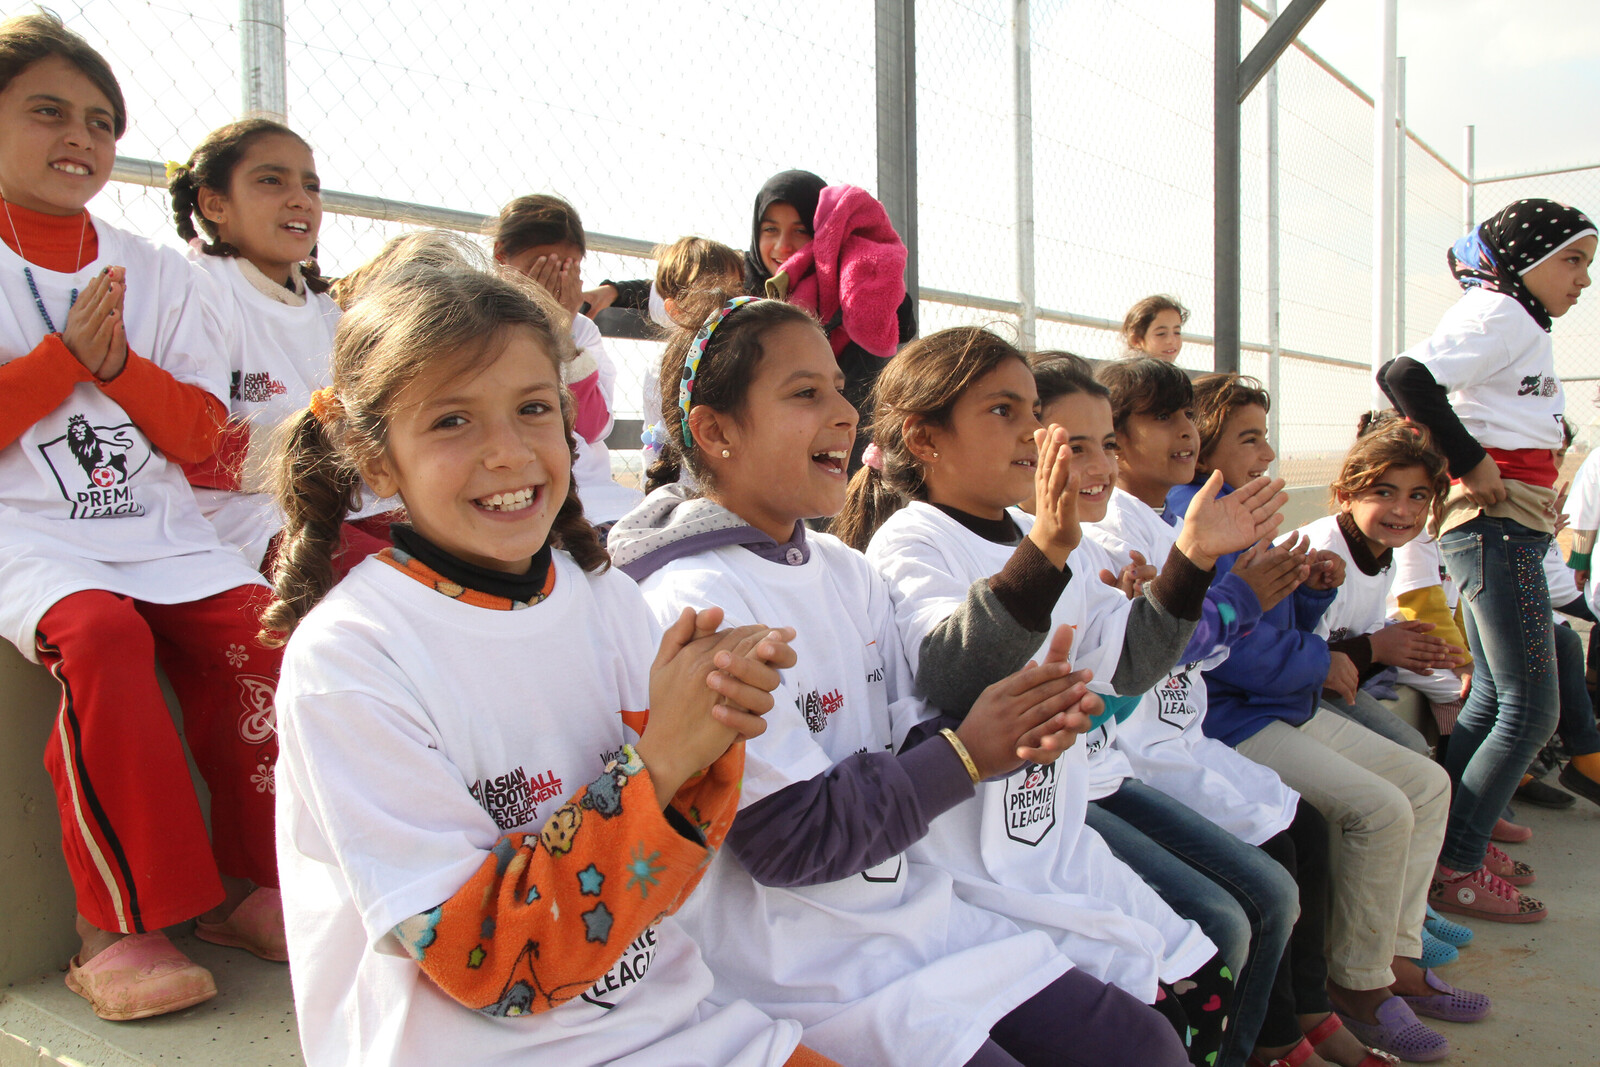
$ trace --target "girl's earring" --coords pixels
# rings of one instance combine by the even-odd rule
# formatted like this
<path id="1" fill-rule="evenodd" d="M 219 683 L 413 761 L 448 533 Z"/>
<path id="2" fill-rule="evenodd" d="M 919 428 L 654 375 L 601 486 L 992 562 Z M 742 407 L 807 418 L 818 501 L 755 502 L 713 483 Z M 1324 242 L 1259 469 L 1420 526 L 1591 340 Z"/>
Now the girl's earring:
<path id="1" fill-rule="evenodd" d="M 731 451 L 728 449 L 722 449 L 720 454 L 722 458 L 727 459 L 731 458 Z"/>
<path id="2" fill-rule="evenodd" d="M 936 450 L 932 454 L 932 458 L 936 460 L 938 459 L 940 454 Z"/>

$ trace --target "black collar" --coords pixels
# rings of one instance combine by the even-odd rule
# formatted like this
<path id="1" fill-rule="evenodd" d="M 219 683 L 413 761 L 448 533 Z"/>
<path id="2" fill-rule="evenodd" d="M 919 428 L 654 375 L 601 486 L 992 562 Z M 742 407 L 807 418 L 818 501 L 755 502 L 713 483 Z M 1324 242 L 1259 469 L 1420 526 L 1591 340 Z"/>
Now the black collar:
<path id="1" fill-rule="evenodd" d="M 1020 529 L 1009 513 L 1003 513 L 1000 520 L 991 520 L 976 516 L 954 507 L 942 504 L 933 504 L 933 506 L 970 531 L 990 542 L 1007 545 L 1015 545 L 1021 541 L 1022 534 Z"/>
<path id="2" fill-rule="evenodd" d="M 390 527 L 391 536 L 396 547 L 451 581 L 478 592 L 524 603 L 536 600 L 544 589 L 552 562 L 552 550 L 548 540 L 533 557 L 528 572 L 520 576 L 481 567 L 461 560 L 430 542 L 407 524 L 397 523 Z"/>
<path id="3" fill-rule="evenodd" d="M 1380 555 L 1374 555 L 1365 536 L 1347 511 L 1341 511 L 1337 516 L 1336 521 L 1349 549 L 1352 560 L 1361 572 L 1369 576 L 1374 576 L 1380 573 L 1390 565 L 1393 555 L 1393 549 L 1386 549 Z"/>

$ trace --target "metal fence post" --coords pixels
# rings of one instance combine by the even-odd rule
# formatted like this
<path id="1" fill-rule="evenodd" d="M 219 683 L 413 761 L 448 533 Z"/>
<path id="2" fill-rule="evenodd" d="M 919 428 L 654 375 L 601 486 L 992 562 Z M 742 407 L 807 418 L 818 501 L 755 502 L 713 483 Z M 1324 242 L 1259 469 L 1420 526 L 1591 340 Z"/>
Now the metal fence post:
<path id="1" fill-rule="evenodd" d="M 1281 222 L 1280 207 L 1278 71 L 1275 63 L 1265 75 L 1266 138 L 1266 210 L 1267 214 L 1266 277 L 1267 345 L 1266 388 L 1269 396 L 1276 400 L 1268 409 L 1268 439 L 1281 456 L 1284 446 L 1281 436 L 1281 345 L 1280 322 L 1281 298 L 1280 275 L 1280 250 Z M 1277 17 L 1277 0 L 1269 0 L 1265 6 L 1271 18 Z M 1281 465 L 1276 457 L 1272 466 L 1275 475 Z"/>
<path id="2" fill-rule="evenodd" d="M 284 9 L 282 0 L 240 0 L 241 84 L 243 113 L 260 115 L 281 122 L 287 122 Z"/>
<path id="3" fill-rule="evenodd" d="M 877 112 L 877 181 L 879 198 L 908 251 L 905 284 L 915 300 L 919 291 L 917 224 L 915 21 L 915 0 L 875 0 Z"/>
<path id="4" fill-rule="evenodd" d="M 1237 96 L 1241 38 L 1241 6 L 1237 0 L 1215 0 L 1214 89 L 1214 324 L 1214 369 L 1219 372 L 1239 371 L 1240 236 L 1239 204 L 1241 187 L 1240 168 L 1241 111 Z"/>
<path id="5" fill-rule="evenodd" d="M 1406 279 L 1406 160 L 1408 141 L 1406 122 L 1406 57 L 1398 57 L 1397 62 L 1397 129 L 1394 136 L 1396 144 L 1395 221 L 1394 241 L 1395 245 L 1395 344 L 1397 352 L 1407 347 L 1405 327 Z"/>
<path id="6" fill-rule="evenodd" d="M 1475 125 L 1466 125 L 1464 129 L 1464 166 L 1466 178 L 1463 188 L 1464 233 L 1471 233 L 1476 226 L 1475 195 L 1476 172 L 1475 167 Z"/>
<path id="7" fill-rule="evenodd" d="M 1380 0 L 1378 7 L 1378 84 L 1373 103 L 1374 130 L 1373 149 L 1373 239 L 1371 309 L 1371 364 L 1374 370 L 1393 357 L 1395 248 L 1394 243 L 1394 154 L 1395 142 L 1393 130 L 1396 102 L 1394 93 L 1397 26 L 1396 0 Z M 1382 407 L 1384 398 L 1374 376 L 1370 386 L 1373 405 Z"/>
<path id="8" fill-rule="evenodd" d="M 1031 26 L 1030 0 L 1014 0 L 1012 20 L 1013 74 L 1015 121 L 1014 127 L 1017 291 L 1019 304 L 1019 332 L 1024 347 L 1029 350 L 1035 348 L 1037 309 L 1035 278 L 1035 248 L 1034 187 L 1032 157 L 1033 136 L 1032 131 Z"/>

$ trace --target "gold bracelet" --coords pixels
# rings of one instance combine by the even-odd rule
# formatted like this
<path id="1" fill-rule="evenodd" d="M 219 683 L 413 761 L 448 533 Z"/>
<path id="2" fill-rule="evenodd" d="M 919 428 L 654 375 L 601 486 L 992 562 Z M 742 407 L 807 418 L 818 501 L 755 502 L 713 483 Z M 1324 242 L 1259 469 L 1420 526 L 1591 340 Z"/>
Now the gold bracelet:
<path id="1" fill-rule="evenodd" d="M 972 783 L 977 784 L 981 779 L 977 768 L 967 748 L 954 732 L 947 727 L 938 732 L 948 741 L 964 765 Z"/>

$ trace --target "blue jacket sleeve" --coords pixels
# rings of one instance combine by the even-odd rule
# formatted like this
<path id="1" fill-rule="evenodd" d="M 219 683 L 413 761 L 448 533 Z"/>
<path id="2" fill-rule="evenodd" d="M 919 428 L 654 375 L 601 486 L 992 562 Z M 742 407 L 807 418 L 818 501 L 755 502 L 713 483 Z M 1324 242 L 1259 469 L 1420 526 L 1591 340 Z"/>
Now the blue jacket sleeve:
<path id="1" fill-rule="evenodd" d="M 1307 691 L 1318 692 L 1326 678 L 1331 655 L 1326 643 L 1321 637 L 1291 625 L 1293 609 L 1286 600 L 1264 615 L 1252 630 L 1234 643 L 1229 659 L 1207 673 L 1219 681 L 1241 690 L 1271 696 L 1290 696 Z"/>
<path id="2" fill-rule="evenodd" d="M 1318 591 L 1301 586 L 1293 593 L 1294 615 L 1294 624 L 1297 629 L 1309 632 L 1316 629 L 1327 609 L 1333 602 L 1337 594 L 1337 590 Z"/>
<path id="3" fill-rule="evenodd" d="M 1238 640 L 1256 626 L 1262 615 L 1261 603 L 1247 584 L 1229 571 L 1213 582 L 1206 594 L 1199 623 L 1179 661 L 1190 662 L 1205 659 L 1221 648 L 1232 648 Z"/>

